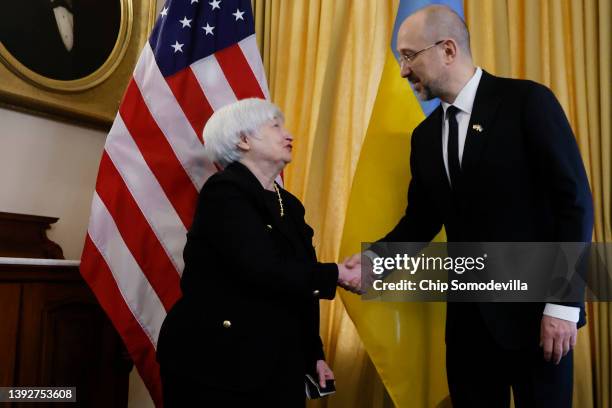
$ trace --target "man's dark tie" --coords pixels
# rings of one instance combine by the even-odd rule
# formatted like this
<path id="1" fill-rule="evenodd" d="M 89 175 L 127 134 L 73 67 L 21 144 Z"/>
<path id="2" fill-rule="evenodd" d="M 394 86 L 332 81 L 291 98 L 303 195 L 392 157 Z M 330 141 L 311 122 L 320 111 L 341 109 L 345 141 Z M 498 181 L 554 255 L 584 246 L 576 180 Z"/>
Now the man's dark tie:
<path id="1" fill-rule="evenodd" d="M 447 149 L 448 165 L 452 188 L 455 189 L 459 188 L 461 173 L 461 169 L 459 159 L 458 136 L 458 125 L 455 114 L 460 110 L 452 105 L 447 108 L 447 116 L 449 124 L 449 129 Z"/>

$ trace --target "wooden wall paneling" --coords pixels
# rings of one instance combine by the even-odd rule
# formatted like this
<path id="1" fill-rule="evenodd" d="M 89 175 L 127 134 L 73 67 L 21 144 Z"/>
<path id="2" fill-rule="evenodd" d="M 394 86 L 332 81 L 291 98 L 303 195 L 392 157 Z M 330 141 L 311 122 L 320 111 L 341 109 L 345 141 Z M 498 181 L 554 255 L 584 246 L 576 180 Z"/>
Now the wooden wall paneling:
<path id="1" fill-rule="evenodd" d="M 25 285 L 23 290 L 22 329 L 20 333 L 20 339 L 18 384 L 23 385 L 52 386 L 76 386 L 77 402 L 76 406 L 91 407 L 125 407 L 127 403 L 127 388 L 131 362 L 125 358 L 123 346 L 108 319 L 98 305 L 89 289 L 80 282 L 64 283 L 32 283 Z M 65 407 L 75 407 L 74 403 L 66 403 Z M 65 404 L 54 404 L 54 407 L 63 407 Z"/>
<path id="2" fill-rule="evenodd" d="M 49 262 L 48 259 L 63 259 L 61 247 L 47 238 L 46 232 L 58 218 L 0 212 L 0 257 L 5 257 L 0 262 L 0 386 L 76 386 L 77 403 L 0 403 L 1 407 L 52 407 L 127 408 L 129 375 L 133 365 L 123 343 L 87 285 L 82 278 L 77 267 L 69 262 Z M 40 261 L 6 259 L 8 258 L 47 258 Z"/>
<path id="3" fill-rule="evenodd" d="M 0 349 L 0 386 L 9 386 L 14 384 L 16 363 L 17 347 L 17 339 L 19 323 L 21 291 L 21 285 L 17 283 L 0 283 L 0 320 L 1 324 Z"/>

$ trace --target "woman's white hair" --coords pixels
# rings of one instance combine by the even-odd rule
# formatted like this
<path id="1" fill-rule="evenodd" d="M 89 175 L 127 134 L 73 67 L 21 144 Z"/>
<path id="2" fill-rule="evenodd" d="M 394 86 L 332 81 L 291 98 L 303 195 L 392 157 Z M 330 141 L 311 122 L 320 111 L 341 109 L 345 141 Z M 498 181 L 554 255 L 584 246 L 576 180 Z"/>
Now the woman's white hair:
<path id="1" fill-rule="evenodd" d="M 203 131 L 204 149 L 208 159 L 224 167 L 241 158 L 242 154 L 237 145 L 241 140 L 241 135 L 251 136 L 257 134 L 258 130 L 267 122 L 276 118 L 285 119 L 278 107 L 269 101 L 257 98 L 247 98 L 225 106 L 214 112 L 206 124 Z"/>

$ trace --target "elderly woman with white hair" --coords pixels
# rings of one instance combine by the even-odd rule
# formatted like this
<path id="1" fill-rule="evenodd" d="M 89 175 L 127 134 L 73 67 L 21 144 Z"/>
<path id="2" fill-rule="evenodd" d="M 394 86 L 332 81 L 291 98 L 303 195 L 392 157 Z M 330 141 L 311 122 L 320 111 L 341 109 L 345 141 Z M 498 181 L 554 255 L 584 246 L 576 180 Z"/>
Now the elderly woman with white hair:
<path id="1" fill-rule="evenodd" d="M 210 159 L 224 168 L 208 180 L 202 188 L 192 226 L 189 231 L 184 252 L 185 268 L 181 279 L 182 297 L 167 315 L 160 332 L 157 354 L 161 369 L 165 408 L 205 406 L 215 407 L 303 407 L 305 403 L 305 375 L 309 373 L 323 386 L 335 377 L 325 360 L 319 332 L 319 298 L 333 299 L 337 283 L 345 286 L 358 280 L 358 269 L 350 270 L 339 264 L 317 262 L 312 242 L 313 231 L 304 220 L 304 208 L 298 199 L 274 182 L 292 158 L 293 138 L 285 129 L 283 115 L 274 104 L 260 99 L 245 99 L 224 107 L 213 114 L 204 129 L 205 150 Z"/>

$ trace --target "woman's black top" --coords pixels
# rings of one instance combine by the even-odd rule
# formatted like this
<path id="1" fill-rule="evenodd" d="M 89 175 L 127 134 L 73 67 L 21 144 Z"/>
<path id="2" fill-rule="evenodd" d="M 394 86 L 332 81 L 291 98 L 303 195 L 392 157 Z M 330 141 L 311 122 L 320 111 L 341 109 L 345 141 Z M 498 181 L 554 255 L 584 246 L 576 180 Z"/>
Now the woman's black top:
<path id="1" fill-rule="evenodd" d="M 319 298 L 334 298 L 338 272 L 336 264 L 317 262 L 312 242 L 313 231 L 304 221 L 304 208 L 298 199 L 285 190 L 280 189 L 285 215 L 281 217 L 277 192 L 266 190 L 245 165 L 235 162 L 209 179 L 202 188 L 192 226 L 189 230 L 184 254 L 185 266 L 181 281 L 183 296 L 169 312 L 162 326 L 158 342 L 157 356 L 162 368 L 188 376 L 207 386 L 242 392 L 266 389 L 280 375 L 302 382 L 306 372 L 313 372 L 316 360 L 325 358 L 319 333 Z"/>

